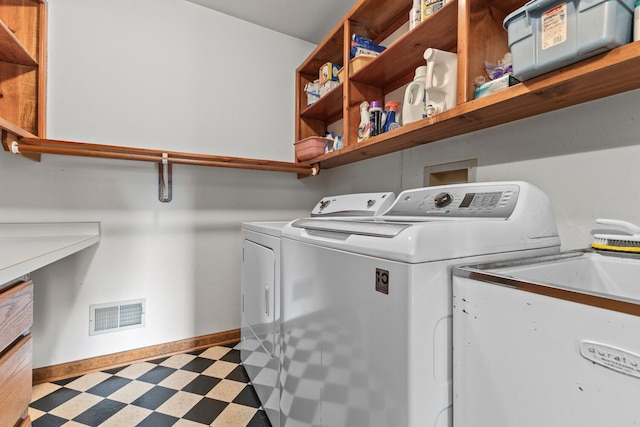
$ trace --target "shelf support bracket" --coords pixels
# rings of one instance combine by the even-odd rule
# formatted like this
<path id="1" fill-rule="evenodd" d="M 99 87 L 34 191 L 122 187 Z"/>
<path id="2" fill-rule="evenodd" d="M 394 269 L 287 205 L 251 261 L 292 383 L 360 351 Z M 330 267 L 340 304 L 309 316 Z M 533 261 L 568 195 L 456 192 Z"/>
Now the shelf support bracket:
<path id="1" fill-rule="evenodd" d="M 170 202 L 172 199 L 172 164 L 168 160 L 168 153 L 162 153 L 162 160 L 158 164 L 158 175 L 159 179 L 158 184 L 159 188 L 158 190 L 159 202 Z"/>

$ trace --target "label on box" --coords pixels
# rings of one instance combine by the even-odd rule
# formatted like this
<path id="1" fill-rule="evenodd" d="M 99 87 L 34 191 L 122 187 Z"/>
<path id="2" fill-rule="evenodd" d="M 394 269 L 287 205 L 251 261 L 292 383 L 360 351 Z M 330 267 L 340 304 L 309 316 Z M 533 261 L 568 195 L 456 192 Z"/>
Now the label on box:
<path id="1" fill-rule="evenodd" d="M 422 19 L 423 21 L 428 18 L 444 6 L 445 2 L 444 0 L 421 0 L 421 7 Z"/>
<path id="2" fill-rule="evenodd" d="M 567 4 L 563 3 L 543 13 L 542 18 L 542 50 L 555 46 L 567 40 Z"/>
<path id="3" fill-rule="evenodd" d="M 328 81 L 337 81 L 338 79 L 337 74 L 340 68 L 338 65 L 328 62 L 320 67 L 319 72 L 319 83 L 322 84 Z"/>

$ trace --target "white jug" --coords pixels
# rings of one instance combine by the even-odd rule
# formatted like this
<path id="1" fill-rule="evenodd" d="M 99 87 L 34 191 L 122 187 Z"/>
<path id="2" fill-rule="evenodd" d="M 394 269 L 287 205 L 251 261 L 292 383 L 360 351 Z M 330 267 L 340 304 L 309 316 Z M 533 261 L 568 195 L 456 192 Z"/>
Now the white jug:
<path id="1" fill-rule="evenodd" d="M 416 67 L 414 79 L 406 88 L 402 111 L 402 121 L 403 125 L 422 119 L 425 115 L 425 91 L 427 68 L 426 66 L 421 66 L 417 68 Z"/>
<path id="2" fill-rule="evenodd" d="M 425 49 L 424 57 L 427 62 L 427 70 L 425 80 L 425 90 L 426 94 L 425 103 L 425 113 L 427 117 L 448 110 L 456 105 L 457 97 L 457 54 L 432 48 Z"/>

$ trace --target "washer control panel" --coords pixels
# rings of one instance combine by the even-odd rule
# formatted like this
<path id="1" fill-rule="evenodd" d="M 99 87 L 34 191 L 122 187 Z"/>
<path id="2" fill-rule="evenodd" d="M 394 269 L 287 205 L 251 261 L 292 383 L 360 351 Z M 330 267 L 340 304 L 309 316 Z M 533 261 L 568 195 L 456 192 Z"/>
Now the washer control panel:
<path id="1" fill-rule="evenodd" d="M 405 191 L 400 194 L 390 209 L 382 217 L 471 217 L 508 218 L 514 211 L 521 193 L 521 188 L 518 184 L 492 183 L 482 184 L 460 184 L 448 186 L 428 187 Z"/>
<path id="2" fill-rule="evenodd" d="M 381 192 L 379 193 L 361 193 L 331 196 L 325 197 L 318 202 L 311 213 L 311 217 L 324 216 L 370 216 L 379 215 L 385 212 L 393 203 L 395 199 L 395 194 L 391 192 Z"/>

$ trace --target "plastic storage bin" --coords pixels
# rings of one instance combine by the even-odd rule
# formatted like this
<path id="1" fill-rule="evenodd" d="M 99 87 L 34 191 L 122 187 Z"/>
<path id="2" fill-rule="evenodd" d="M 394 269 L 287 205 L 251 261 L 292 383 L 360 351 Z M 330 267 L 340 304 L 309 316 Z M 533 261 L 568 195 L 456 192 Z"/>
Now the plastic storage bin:
<path id="1" fill-rule="evenodd" d="M 634 0 L 534 0 L 505 17 L 504 27 L 508 32 L 508 41 L 513 61 L 513 73 L 520 81 L 529 79 L 590 57 L 630 42 L 631 40 Z"/>
<path id="2" fill-rule="evenodd" d="M 326 138 L 317 136 L 313 136 L 301 140 L 294 143 L 295 151 L 295 155 L 297 160 L 302 162 L 324 154 L 325 148 Z"/>

